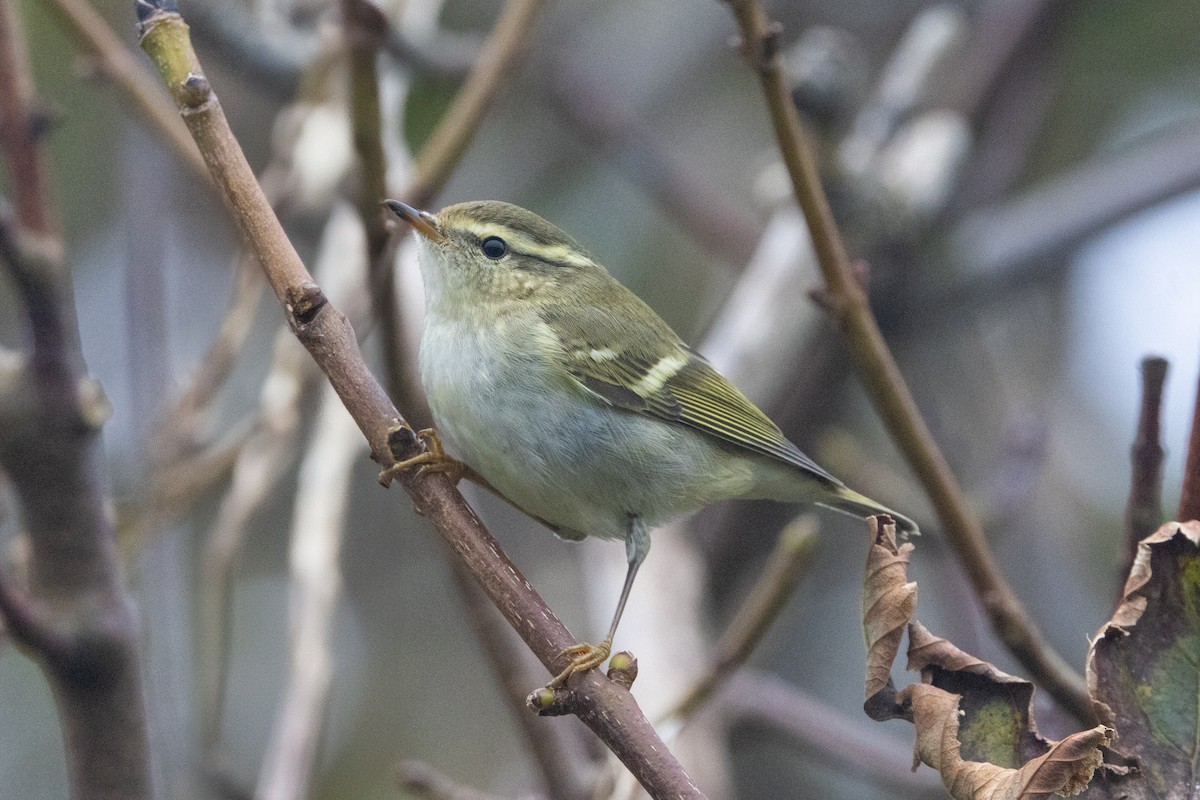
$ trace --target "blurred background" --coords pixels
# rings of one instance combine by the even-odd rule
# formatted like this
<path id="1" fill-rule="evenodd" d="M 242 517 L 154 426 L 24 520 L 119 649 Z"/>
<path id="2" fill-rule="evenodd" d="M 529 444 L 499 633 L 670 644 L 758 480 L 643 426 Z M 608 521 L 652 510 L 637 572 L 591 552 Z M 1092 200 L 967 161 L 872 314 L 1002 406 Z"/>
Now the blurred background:
<path id="1" fill-rule="evenodd" d="M 1173 516 L 1200 363 L 1200 35 L 1189 0 L 983 0 L 959 2 L 793 0 L 769 5 L 851 256 L 867 265 L 874 308 L 921 408 L 984 524 L 1002 569 L 1056 649 L 1081 671 L 1088 638 L 1109 616 L 1122 579 L 1125 511 L 1143 355 L 1163 355 L 1171 364 L 1164 400 L 1164 508 Z M 542 790 L 512 711 L 473 634 L 440 541 L 398 488 L 380 490 L 365 446 L 284 334 L 276 301 L 237 268 L 238 242 L 225 211 L 152 130 L 130 115 L 96 64 L 79 54 L 45 1 L 21 4 L 39 92 L 53 120 L 49 137 L 88 364 L 114 405 L 103 439 L 128 576 L 141 606 L 157 782 L 164 798 L 250 797 L 268 774 L 288 677 L 294 618 L 293 571 L 313 546 L 341 569 L 329 577 L 331 678 L 311 798 L 404 797 L 393 775 L 410 758 L 496 797 L 524 797 Z M 558 0 L 538 16 L 527 53 L 434 206 L 483 197 L 514 201 L 561 225 L 732 378 L 808 453 L 855 488 L 917 519 L 923 530 L 911 570 L 921 589 L 917 617 L 935 633 L 1017 675 L 1018 665 L 996 642 L 922 492 L 876 418 L 835 332 L 809 294 L 820 282 L 778 158 L 758 83 L 731 43 L 737 25 L 722 3 Z M 677 739 L 679 754 L 713 798 L 863 798 L 940 796 L 932 770 L 908 774 L 912 731 L 905 722 L 872 723 L 863 715 L 860 583 L 867 542 L 861 523 L 820 512 L 814 563 L 742 677 Z M 380 364 L 379 327 L 361 293 L 364 248 L 336 3 L 180 0 L 202 61 L 252 165 L 261 173 L 303 258 L 356 321 L 372 364 Z M 706 650 L 742 603 L 795 509 L 760 504 L 712 508 L 657 536 L 616 643 L 637 653 L 642 673 L 633 691 L 648 712 L 667 708 L 704 664 Z M 379 62 L 390 194 L 398 196 L 502 7 L 496 0 L 384 3 L 393 28 Z M 503 547 L 579 638 L 599 638 L 625 569 L 620 545 L 566 543 L 485 493 L 465 490 Z M 53 700 L 36 667 L 11 645 L 0 643 L 0 783 L 9 797 L 63 797 L 68 791 Z M 227 353 L 229 374 L 198 379 L 215 397 L 186 419 L 175 414 L 231 305 L 243 307 Z M 403 328 L 410 365 L 422 301 L 408 240 L 395 253 Z M 19 515 L 7 493 L 0 501 L 0 544 L 8 561 L 20 561 Z M 14 294 L 0 291 L 0 344 L 20 347 L 24 334 Z M 129 2 L 95 3 L 138 58 Z M 1074 724 L 1038 692 L 1034 703 L 1042 731 L 1054 738 Z M 595 745 L 575 720 L 550 720 L 587 760 Z M 302 537 L 308 523 L 338 531 L 315 545 Z M 324 434 L 342 443 L 338 456 L 318 448 Z M 396 399 L 420 423 L 420 399 Z"/>

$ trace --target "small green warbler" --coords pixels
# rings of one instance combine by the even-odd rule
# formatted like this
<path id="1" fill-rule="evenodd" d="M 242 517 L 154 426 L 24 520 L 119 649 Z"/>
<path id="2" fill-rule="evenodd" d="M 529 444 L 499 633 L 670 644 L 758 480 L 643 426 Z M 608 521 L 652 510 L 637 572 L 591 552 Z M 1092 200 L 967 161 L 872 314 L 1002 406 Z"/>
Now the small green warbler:
<path id="1" fill-rule="evenodd" d="M 861 517 L 888 513 L 902 530 L 917 532 L 913 522 L 847 487 L 802 453 L 764 413 L 690 347 L 649 307 L 615 279 L 566 233 L 532 212 L 501 201 L 468 202 L 450 206 L 435 215 L 389 199 L 385 205 L 417 231 L 427 310 L 420 347 L 420 373 L 437 430 L 455 455 L 516 506 L 551 526 L 559 536 L 576 541 L 590 535 L 624 540 L 629 567 L 614 616 L 604 641 L 568 648 L 572 663 L 549 684 L 559 687 L 575 672 L 599 666 L 607 657 L 637 571 L 648 553 L 652 527 L 724 499 L 762 499 L 817 504 Z M 432 451 L 398 465 L 448 468 L 436 439 Z"/>

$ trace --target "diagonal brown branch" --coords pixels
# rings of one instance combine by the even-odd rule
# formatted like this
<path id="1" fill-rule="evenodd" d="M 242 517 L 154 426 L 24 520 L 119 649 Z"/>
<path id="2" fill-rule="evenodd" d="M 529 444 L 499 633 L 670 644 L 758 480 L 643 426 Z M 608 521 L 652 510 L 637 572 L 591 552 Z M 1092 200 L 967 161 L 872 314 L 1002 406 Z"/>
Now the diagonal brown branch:
<path id="1" fill-rule="evenodd" d="M 1082 677 L 1051 649 L 996 566 L 977 517 L 969 510 L 962 492 L 925 423 L 871 312 L 865 291 L 855 276 L 822 187 L 811 148 L 803 131 L 778 58 L 779 26 L 768 19 L 758 0 L 728 0 L 742 33 L 742 51 L 761 83 L 780 150 L 798 202 L 806 218 L 826 287 L 828 308 L 842 332 L 858 372 L 878 413 L 921 481 L 998 637 L 1049 693 L 1081 721 L 1092 722 L 1091 704 Z"/>
<path id="2" fill-rule="evenodd" d="M 368 370 L 346 317 L 333 307 L 312 279 L 281 228 L 240 149 L 194 53 L 182 17 L 142 1 L 137 7 L 144 51 L 152 58 L 192 133 L 241 231 L 258 257 L 296 335 L 326 375 L 370 445 L 374 459 L 383 466 L 393 465 L 397 457 L 415 453 L 418 443 L 377 380 Z M 563 649 L 574 642 L 569 632 L 516 569 L 445 477 L 436 475 L 421 479 L 407 472 L 399 480 L 412 499 L 471 572 L 509 622 L 550 671 L 566 667 Z M 655 797 L 703 798 L 654 731 L 627 690 L 592 671 L 579 677 L 571 692 L 577 715 L 602 739 Z"/>

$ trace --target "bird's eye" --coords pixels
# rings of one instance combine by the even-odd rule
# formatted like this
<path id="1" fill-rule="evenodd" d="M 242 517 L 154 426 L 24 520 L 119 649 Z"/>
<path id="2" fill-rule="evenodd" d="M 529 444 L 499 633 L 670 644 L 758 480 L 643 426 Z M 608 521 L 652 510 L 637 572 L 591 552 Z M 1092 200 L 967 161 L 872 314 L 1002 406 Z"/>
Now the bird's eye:
<path id="1" fill-rule="evenodd" d="M 495 236 L 491 236 L 484 239 L 481 243 L 481 248 L 484 255 L 491 260 L 498 260 L 506 255 L 508 251 L 508 247 L 506 243 L 502 238 Z"/>

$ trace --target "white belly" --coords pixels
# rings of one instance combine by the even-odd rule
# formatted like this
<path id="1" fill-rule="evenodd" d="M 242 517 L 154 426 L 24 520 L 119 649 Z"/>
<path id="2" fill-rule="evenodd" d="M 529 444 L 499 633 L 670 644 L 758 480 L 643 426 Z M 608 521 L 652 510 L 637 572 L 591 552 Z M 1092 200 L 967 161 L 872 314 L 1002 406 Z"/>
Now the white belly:
<path id="1" fill-rule="evenodd" d="M 733 457 L 690 429 L 609 407 L 563 376 L 558 381 L 540 360 L 540 350 L 526 341 L 505 356 L 502 342 L 514 341 L 511 331 L 480 332 L 475 327 L 428 318 L 421 346 L 421 374 L 436 425 L 450 452 L 468 464 L 517 506 L 559 527 L 563 537 L 624 537 L 630 515 L 642 516 L 650 527 L 718 500 L 746 495 L 754 481 L 753 463 Z"/>

